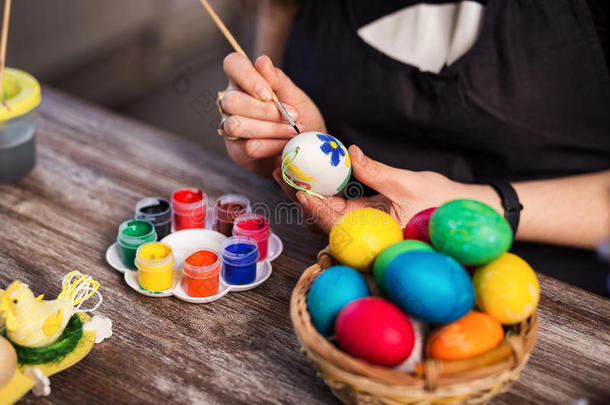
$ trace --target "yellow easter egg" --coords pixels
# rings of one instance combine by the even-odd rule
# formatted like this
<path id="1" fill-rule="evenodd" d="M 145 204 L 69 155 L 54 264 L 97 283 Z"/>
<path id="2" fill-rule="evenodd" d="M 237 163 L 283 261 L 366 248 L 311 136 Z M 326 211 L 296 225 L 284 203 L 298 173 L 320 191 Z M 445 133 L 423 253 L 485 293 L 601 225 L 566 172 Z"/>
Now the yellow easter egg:
<path id="1" fill-rule="evenodd" d="M 341 264 L 354 268 L 360 271 L 370 271 L 373 262 L 377 255 L 387 247 L 402 240 L 402 230 L 399 224 L 388 214 L 380 210 L 372 208 L 359 208 L 344 214 L 333 226 L 330 232 L 329 238 L 331 253 Z"/>
<path id="2" fill-rule="evenodd" d="M 475 299 L 478 307 L 501 322 L 506 325 L 516 324 L 526 319 L 534 312 L 539 301 L 539 284 L 535 273 L 528 263 L 518 256 L 511 253 L 504 253 L 503 255 L 487 264 L 476 269 L 473 278 L 473 283 L 475 291 Z"/>

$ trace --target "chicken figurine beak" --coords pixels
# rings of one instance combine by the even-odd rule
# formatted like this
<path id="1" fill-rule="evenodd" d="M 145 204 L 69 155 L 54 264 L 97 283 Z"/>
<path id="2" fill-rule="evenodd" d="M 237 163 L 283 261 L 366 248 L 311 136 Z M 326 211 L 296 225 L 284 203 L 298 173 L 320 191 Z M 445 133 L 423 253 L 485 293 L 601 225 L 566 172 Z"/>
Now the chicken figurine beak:
<path id="1" fill-rule="evenodd" d="M 18 281 L 14 281 L 0 297 L 0 316 L 4 319 L 7 330 L 14 330 L 17 326 L 17 321 L 12 311 L 10 303 L 10 297 L 12 292 L 21 288 L 22 283 Z"/>

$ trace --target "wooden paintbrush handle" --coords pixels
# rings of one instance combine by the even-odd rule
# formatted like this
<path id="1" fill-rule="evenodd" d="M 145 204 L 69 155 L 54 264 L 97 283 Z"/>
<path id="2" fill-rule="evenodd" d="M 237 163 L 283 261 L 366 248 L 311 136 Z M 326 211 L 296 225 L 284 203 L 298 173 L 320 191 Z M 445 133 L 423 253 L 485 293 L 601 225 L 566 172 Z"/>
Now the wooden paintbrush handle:
<path id="1" fill-rule="evenodd" d="M 2 87 L 6 57 L 7 41 L 10 16 L 11 0 L 5 0 L 3 22 L 0 43 L 0 93 L 2 93 Z M 2 101 L 4 101 L 4 95 L 0 94 Z"/>

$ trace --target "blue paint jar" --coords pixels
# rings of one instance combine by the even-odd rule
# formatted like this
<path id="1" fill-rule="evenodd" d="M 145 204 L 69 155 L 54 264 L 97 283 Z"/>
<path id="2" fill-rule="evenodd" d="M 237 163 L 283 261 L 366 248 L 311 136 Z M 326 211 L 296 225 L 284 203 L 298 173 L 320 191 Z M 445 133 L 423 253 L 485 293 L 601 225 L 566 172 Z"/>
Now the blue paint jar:
<path id="1" fill-rule="evenodd" d="M 223 242 L 221 249 L 222 269 L 222 276 L 226 283 L 237 285 L 250 284 L 256 280 L 257 261 L 259 256 L 258 246 L 256 241 L 250 237 L 240 236 L 235 236 L 229 238 Z"/>

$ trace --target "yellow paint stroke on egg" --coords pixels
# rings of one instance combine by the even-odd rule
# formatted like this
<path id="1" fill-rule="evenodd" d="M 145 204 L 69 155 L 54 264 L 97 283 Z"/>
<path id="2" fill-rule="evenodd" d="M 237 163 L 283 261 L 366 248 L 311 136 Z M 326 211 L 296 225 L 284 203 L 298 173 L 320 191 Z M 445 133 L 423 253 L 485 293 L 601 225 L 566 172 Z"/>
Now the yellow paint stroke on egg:
<path id="1" fill-rule="evenodd" d="M 293 163 L 286 169 L 294 175 L 292 176 L 296 178 L 299 180 L 306 182 L 317 182 L 317 181 L 314 176 L 310 176 L 305 173 L 297 166 Z"/>
<path id="2" fill-rule="evenodd" d="M 347 168 L 348 166 L 348 169 L 351 165 L 351 160 L 349 154 L 350 153 L 346 153 L 345 157 L 345 161 L 344 162 Z"/>

